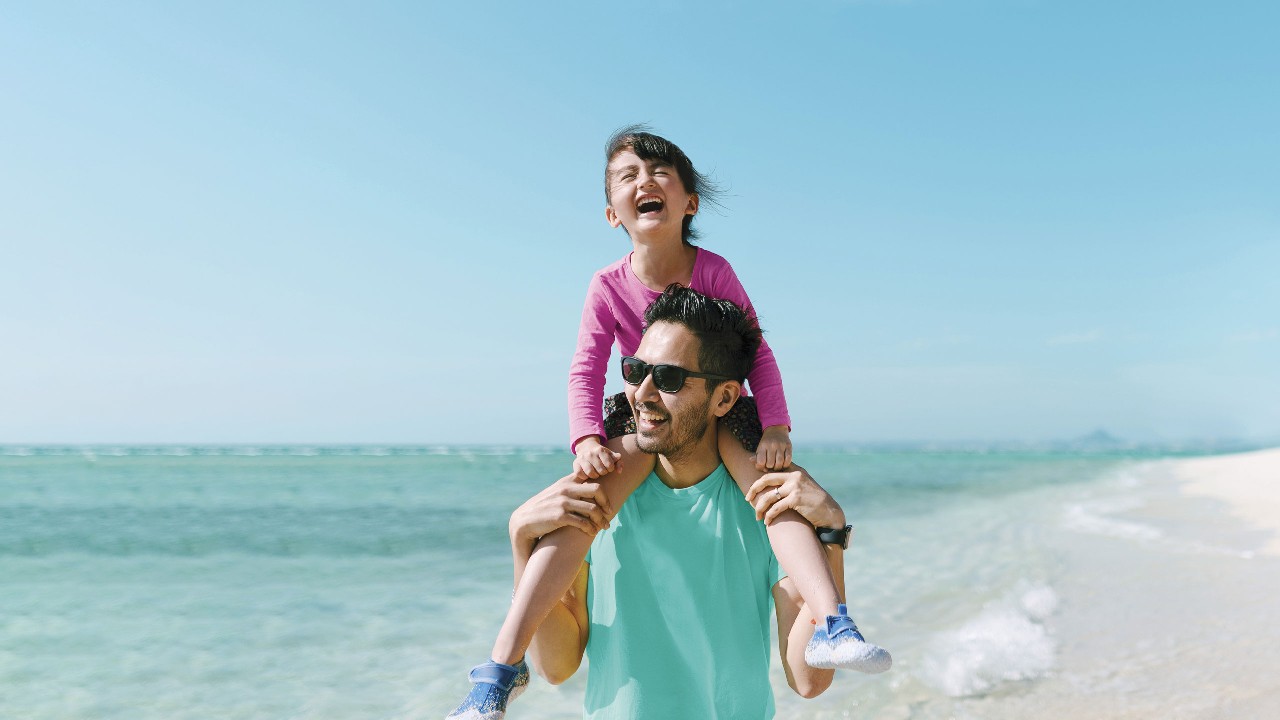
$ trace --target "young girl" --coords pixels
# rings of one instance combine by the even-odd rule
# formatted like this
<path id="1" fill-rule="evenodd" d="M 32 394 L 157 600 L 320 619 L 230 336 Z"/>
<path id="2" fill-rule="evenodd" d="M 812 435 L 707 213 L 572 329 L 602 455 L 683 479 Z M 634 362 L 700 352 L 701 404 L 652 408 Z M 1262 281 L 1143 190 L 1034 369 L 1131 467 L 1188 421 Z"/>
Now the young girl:
<path id="1" fill-rule="evenodd" d="M 611 508 L 618 508 L 652 470 L 656 460 L 615 439 L 635 432 L 634 416 L 623 393 L 602 399 L 610 350 L 616 340 L 623 356 L 633 355 L 640 341 L 645 308 L 671 283 L 679 283 L 713 297 L 730 300 L 752 312 L 748 296 L 726 259 L 693 245 L 692 221 L 703 197 L 712 198 L 714 190 L 678 146 L 635 125 L 614 133 L 606 148 L 606 218 L 611 226 L 625 228 L 634 251 L 592 277 L 570 375 L 570 411 L 575 475 L 582 480 L 599 480 Z M 722 460 L 741 489 L 768 523 L 768 536 L 781 566 L 792 577 L 814 617 L 828 616 L 806 648 L 806 663 L 819 668 L 839 667 L 881 673 L 892 663 L 887 651 L 864 641 L 845 611 L 815 529 L 792 508 L 796 501 L 784 476 L 764 474 L 791 468 L 790 423 L 777 364 L 767 343 L 762 343 L 747 382 L 755 397 L 743 396 L 720 422 L 718 446 Z M 472 692 L 449 718 L 501 718 L 507 704 L 529 681 L 523 658 L 540 623 L 571 586 L 593 538 L 574 527 L 564 527 L 541 538 L 527 564 L 489 661 L 471 670 Z M 824 529 L 823 542 L 847 542 L 847 529 Z"/>

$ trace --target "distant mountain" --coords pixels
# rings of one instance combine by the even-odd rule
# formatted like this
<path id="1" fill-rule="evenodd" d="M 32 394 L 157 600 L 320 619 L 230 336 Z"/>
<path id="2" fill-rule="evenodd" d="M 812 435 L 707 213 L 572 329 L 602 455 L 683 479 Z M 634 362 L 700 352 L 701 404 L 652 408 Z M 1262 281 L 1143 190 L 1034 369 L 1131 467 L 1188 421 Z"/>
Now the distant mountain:
<path id="1" fill-rule="evenodd" d="M 1110 434 L 1104 429 L 1099 428 L 1093 432 L 1073 440 L 1072 444 L 1080 446 L 1091 447 L 1106 447 L 1110 448 L 1126 446 L 1130 444 Z"/>

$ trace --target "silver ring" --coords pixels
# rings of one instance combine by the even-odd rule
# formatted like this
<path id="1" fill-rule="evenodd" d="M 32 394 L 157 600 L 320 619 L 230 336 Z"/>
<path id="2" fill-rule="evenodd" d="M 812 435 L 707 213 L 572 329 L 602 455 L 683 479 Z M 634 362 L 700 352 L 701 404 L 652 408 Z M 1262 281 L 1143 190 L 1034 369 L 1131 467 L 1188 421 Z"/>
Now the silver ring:
<path id="1" fill-rule="evenodd" d="M 775 495 L 776 501 L 780 501 L 781 499 L 780 490 L 779 488 L 775 488 Z"/>

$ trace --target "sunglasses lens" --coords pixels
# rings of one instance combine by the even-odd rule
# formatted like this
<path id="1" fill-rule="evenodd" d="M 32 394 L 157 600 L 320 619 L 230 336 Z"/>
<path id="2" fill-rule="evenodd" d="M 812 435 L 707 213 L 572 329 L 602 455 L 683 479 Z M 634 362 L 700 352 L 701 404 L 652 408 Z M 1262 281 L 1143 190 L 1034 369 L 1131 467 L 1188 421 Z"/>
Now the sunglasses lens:
<path id="1" fill-rule="evenodd" d="M 637 359 L 630 357 L 626 357 L 622 359 L 622 369 L 624 382 L 634 385 L 639 385 L 643 380 L 647 373 L 645 364 Z"/>
<path id="2" fill-rule="evenodd" d="M 653 371 L 655 385 L 663 392 L 674 393 L 678 391 L 683 387 L 685 378 L 684 373 L 681 367 L 670 365 L 656 365 Z"/>

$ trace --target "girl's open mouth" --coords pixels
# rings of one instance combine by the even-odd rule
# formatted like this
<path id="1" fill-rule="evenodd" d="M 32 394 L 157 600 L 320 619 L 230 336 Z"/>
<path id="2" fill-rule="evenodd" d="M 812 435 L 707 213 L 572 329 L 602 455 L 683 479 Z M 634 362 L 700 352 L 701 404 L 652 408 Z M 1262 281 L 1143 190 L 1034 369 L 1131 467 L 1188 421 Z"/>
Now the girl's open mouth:
<path id="1" fill-rule="evenodd" d="M 663 207 L 663 202 L 656 198 L 644 198 L 637 205 L 637 210 L 641 215 L 661 211 Z"/>

